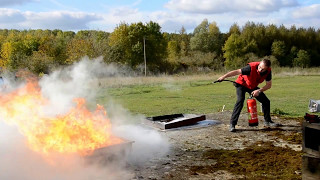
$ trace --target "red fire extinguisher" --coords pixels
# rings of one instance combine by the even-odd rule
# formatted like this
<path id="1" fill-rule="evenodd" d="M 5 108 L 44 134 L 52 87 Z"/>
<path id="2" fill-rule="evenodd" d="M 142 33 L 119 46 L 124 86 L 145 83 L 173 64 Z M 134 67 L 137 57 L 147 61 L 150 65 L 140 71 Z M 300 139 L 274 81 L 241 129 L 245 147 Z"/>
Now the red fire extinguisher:
<path id="1" fill-rule="evenodd" d="M 248 118 L 249 126 L 258 126 L 258 118 L 257 109 L 256 100 L 254 99 L 252 95 L 251 94 L 247 101 Z"/>

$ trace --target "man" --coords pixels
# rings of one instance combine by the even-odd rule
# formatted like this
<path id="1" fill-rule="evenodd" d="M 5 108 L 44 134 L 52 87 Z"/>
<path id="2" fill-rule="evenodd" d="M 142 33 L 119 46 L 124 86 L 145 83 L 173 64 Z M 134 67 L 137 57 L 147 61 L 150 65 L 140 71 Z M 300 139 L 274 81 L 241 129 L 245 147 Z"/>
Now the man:
<path id="1" fill-rule="evenodd" d="M 246 66 L 241 69 L 234 70 L 227 73 L 219 78 L 218 77 L 218 81 L 222 81 L 226 78 L 234 76 L 239 75 L 237 79 L 235 84 L 237 96 L 237 100 L 231 117 L 230 124 L 230 132 L 234 132 L 236 131 L 235 127 L 238 121 L 239 116 L 244 104 L 245 96 L 246 91 L 258 100 L 258 101 L 262 103 L 262 109 L 264 113 L 265 126 L 279 126 L 271 120 L 270 111 L 270 101 L 267 97 L 263 92 L 271 88 L 272 84 L 271 63 L 269 59 L 264 59 L 259 62 L 251 62 Z M 261 82 L 266 81 L 266 85 L 261 88 L 257 87 Z"/>

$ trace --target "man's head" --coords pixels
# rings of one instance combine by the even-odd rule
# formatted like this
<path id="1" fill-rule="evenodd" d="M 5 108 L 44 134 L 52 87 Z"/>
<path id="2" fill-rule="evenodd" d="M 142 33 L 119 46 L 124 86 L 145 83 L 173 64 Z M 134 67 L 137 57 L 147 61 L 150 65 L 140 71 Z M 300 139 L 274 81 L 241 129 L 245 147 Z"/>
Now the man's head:
<path id="1" fill-rule="evenodd" d="M 260 63 L 258 67 L 259 74 L 260 73 L 265 72 L 271 65 L 271 61 L 267 59 L 263 59 Z"/>

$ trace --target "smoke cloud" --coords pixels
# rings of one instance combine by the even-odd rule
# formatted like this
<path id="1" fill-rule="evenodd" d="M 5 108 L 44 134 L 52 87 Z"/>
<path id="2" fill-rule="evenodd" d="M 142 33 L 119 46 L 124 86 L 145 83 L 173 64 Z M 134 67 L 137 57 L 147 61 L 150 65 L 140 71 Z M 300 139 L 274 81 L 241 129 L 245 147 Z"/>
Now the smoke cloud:
<path id="1" fill-rule="evenodd" d="M 109 115 L 113 125 L 114 125 L 113 133 L 117 135 L 126 139 L 134 141 L 132 145 L 132 150 L 131 155 L 128 159 L 132 164 L 141 166 L 150 159 L 160 157 L 164 155 L 168 152 L 170 147 L 167 139 L 163 137 L 155 130 L 141 125 L 137 125 L 136 122 L 141 122 L 144 116 L 138 115 L 133 115 L 125 109 L 119 104 L 110 103 L 107 107 L 107 109 L 111 110 Z"/>
<path id="2" fill-rule="evenodd" d="M 48 158 L 31 150 L 28 146 L 26 138 L 15 125 L 3 123 L 3 116 L 0 111 L 0 155 L 1 159 L 0 164 L 0 179 L 9 180 L 18 180 L 22 179 L 27 180 L 41 179 L 56 180 L 89 180 L 102 179 L 115 180 L 132 179 L 135 175 L 126 164 L 133 165 L 142 165 L 153 158 L 161 157 L 169 151 L 169 143 L 158 131 L 141 126 L 140 121 L 145 117 L 142 115 L 134 115 L 120 105 L 114 102 L 111 97 L 104 105 L 112 124 L 112 130 L 113 134 L 126 140 L 132 143 L 131 151 L 124 158 L 122 162 L 105 163 L 88 161 L 88 157 L 74 154 L 50 154 Z M 48 99 L 49 103 L 44 107 L 40 107 L 48 117 L 60 115 L 65 113 L 75 105 L 72 99 L 80 97 L 85 98 L 88 104 L 95 104 L 99 86 L 97 84 L 101 78 L 116 78 L 128 74 L 125 68 L 120 68 L 114 65 L 107 65 L 103 63 L 101 58 L 92 60 L 84 57 L 81 61 L 69 67 L 55 71 L 48 75 L 43 76 L 39 81 L 39 85 L 43 96 Z M 3 85 L 1 91 L 0 97 L 24 85 L 24 83 L 16 80 L 11 73 L 3 76 Z"/>
<path id="3" fill-rule="evenodd" d="M 126 170 L 122 166 L 118 166 L 118 164 L 111 164 L 102 166 L 98 164 L 88 164 L 87 159 L 78 155 L 52 155 L 47 159 L 39 154 L 30 150 L 30 148 L 26 145 L 25 138 L 20 134 L 16 128 L 2 123 L 0 123 L 1 136 L 0 143 L 0 154 L 1 158 L 0 167 L 1 171 L 0 175 L 0 179 L 5 180 L 22 180 L 20 179 L 29 180 L 41 179 L 52 180 L 75 180 L 102 179 L 115 180 L 128 179 L 132 178 L 133 174 Z"/>

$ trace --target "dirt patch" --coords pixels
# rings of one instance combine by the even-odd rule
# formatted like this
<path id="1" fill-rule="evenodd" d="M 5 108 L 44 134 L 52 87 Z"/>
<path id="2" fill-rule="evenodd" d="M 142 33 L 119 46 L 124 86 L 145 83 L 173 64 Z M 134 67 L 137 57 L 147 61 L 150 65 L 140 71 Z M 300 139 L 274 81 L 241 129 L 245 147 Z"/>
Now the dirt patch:
<path id="1" fill-rule="evenodd" d="M 190 166 L 191 174 L 196 174 L 200 173 L 204 174 L 211 173 L 215 172 L 219 170 L 225 170 L 230 172 L 234 174 L 244 175 L 245 179 L 301 179 L 299 172 L 301 172 L 301 156 L 302 154 L 288 148 L 283 148 L 274 146 L 271 142 L 258 142 L 253 145 L 241 150 L 221 150 L 215 149 L 209 150 L 203 153 L 203 160 L 212 159 L 216 160 L 217 162 L 213 164 L 205 166 Z"/>
<path id="2" fill-rule="evenodd" d="M 263 125 L 263 117 L 259 117 L 259 126 L 255 127 L 248 127 L 247 115 L 244 113 L 240 115 L 239 121 L 236 127 L 237 131 L 234 133 L 229 132 L 229 123 L 231 112 L 221 112 L 206 115 L 207 119 L 217 120 L 222 122 L 216 125 L 200 128 L 162 131 L 160 132 L 164 137 L 168 138 L 171 145 L 171 151 L 164 157 L 154 159 L 139 167 L 135 167 L 135 179 L 158 179 L 197 180 L 230 179 L 301 179 L 302 157 L 302 128 L 300 119 L 292 119 L 273 116 L 274 121 L 283 125 L 277 128 L 265 128 Z"/>
<path id="3" fill-rule="evenodd" d="M 302 133 L 300 132 L 288 132 L 278 131 L 274 131 L 270 133 L 270 135 L 275 136 L 284 140 L 290 143 L 297 144 L 302 144 Z"/>

